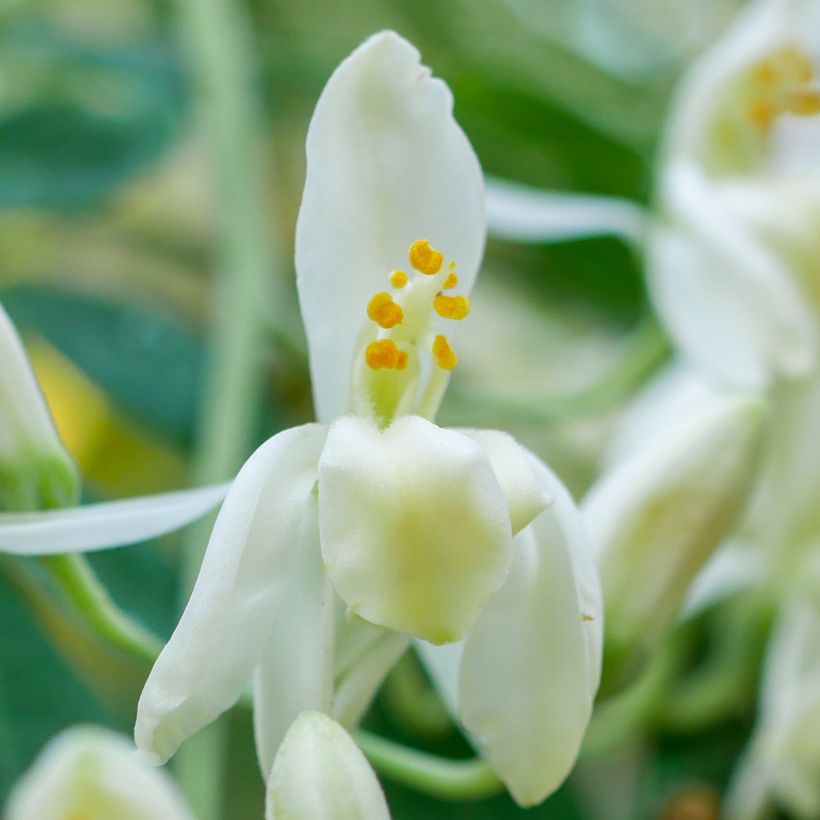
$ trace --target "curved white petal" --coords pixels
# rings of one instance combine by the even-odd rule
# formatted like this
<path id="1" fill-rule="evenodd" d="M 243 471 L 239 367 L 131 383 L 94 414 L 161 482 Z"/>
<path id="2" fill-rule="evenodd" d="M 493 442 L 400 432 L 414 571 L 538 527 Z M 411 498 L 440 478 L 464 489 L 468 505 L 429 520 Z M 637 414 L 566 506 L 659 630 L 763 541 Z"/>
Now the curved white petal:
<path id="1" fill-rule="evenodd" d="M 370 622 L 442 643 L 459 639 L 473 625 L 483 601 L 503 583 L 510 565 L 511 527 L 507 503 L 484 450 L 464 434 L 440 428 L 420 417 L 404 416 L 383 431 L 367 420 L 347 416 L 332 424 L 319 464 L 319 512 L 322 552 L 332 584 L 351 610 Z"/>
<path id="2" fill-rule="evenodd" d="M 117 817 L 126 820 L 193 820 L 193 815 L 186 805 L 179 790 L 165 772 L 146 763 L 129 740 L 110 730 L 94 726 L 78 726 L 66 730 L 51 740 L 39 755 L 33 765 L 14 787 L 5 808 L 4 820 L 56 820 L 60 818 L 85 818 L 92 820 Z"/>
<path id="3" fill-rule="evenodd" d="M 366 759 L 353 740 L 338 723 L 326 715 L 314 712 L 306 712 L 299 716 L 290 729 L 277 755 L 269 781 L 266 802 L 266 820 L 391 820 L 380 784 Z"/>
<path id="4" fill-rule="evenodd" d="M 508 504 L 513 536 L 525 527 L 554 501 L 538 481 L 528 453 L 509 434 L 495 430 L 464 430 L 462 432 L 477 442 L 485 451 Z"/>
<path id="5" fill-rule="evenodd" d="M 292 723 L 301 712 L 308 710 L 330 711 L 333 680 L 335 595 L 324 573 L 319 545 L 318 514 L 315 494 L 311 494 L 305 502 L 303 518 L 298 532 L 289 545 L 290 553 L 287 562 L 280 563 L 278 583 L 281 587 L 266 616 L 273 625 L 254 677 L 254 733 L 258 757 L 265 780 L 270 773 L 277 750 Z"/>
<path id="6" fill-rule="evenodd" d="M 14 513 L 0 514 L 0 552 L 24 555 L 43 555 L 92 551 L 128 545 L 160 536 L 185 526 L 208 512 L 225 498 L 231 485 L 225 483 L 217 485 L 63 509 L 31 513 Z"/>
<path id="7" fill-rule="evenodd" d="M 489 235 L 500 239 L 523 242 L 555 242 L 604 235 L 614 235 L 640 247 L 646 234 L 647 218 L 645 210 L 637 204 L 624 199 L 610 197 L 541 190 L 506 180 L 489 178 L 487 182 L 487 214 Z"/>
<path id="8" fill-rule="evenodd" d="M 382 32 L 368 39 L 335 70 L 318 102 L 307 137 L 307 175 L 296 235 L 296 265 L 300 302 L 309 343 L 315 402 L 318 420 L 329 421 L 346 411 L 352 359 L 360 331 L 367 320 L 366 307 L 372 294 L 386 289 L 389 271 L 407 266 L 408 246 L 417 239 L 425 239 L 457 264 L 461 284 L 466 293 L 471 288 L 482 257 L 485 232 L 483 181 L 477 159 L 465 136 L 452 117 L 452 96 L 444 82 L 432 78 L 415 48 L 393 32 Z"/>
<path id="9" fill-rule="evenodd" d="M 649 649 L 677 614 L 693 578 L 739 520 L 756 479 L 763 414 L 759 400 L 744 396 L 729 396 L 718 403 L 706 405 L 679 424 L 673 424 L 648 438 L 643 447 L 600 479 L 583 500 L 584 517 L 595 551 L 606 603 L 610 645 L 631 653 Z"/>
<path id="10" fill-rule="evenodd" d="M 572 768 L 586 730 L 600 678 L 603 617 L 599 584 L 579 512 L 562 483 L 542 464 L 533 458 L 540 482 L 555 498 L 555 503 L 516 537 L 513 564 L 507 582 L 487 603 L 464 645 L 459 688 L 459 710 L 464 727 L 475 737 L 483 753 L 520 805 L 534 805 L 556 790 Z"/>
<path id="11" fill-rule="evenodd" d="M 648 279 L 654 302 L 684 355 L 700 368 L 732 386 L 763 387 L 778 376 L 806 376 L 817 364 L 818 332 L 811 308 L 781 258 L 742 222 L 729 201 L 722 198 L 719 185 L 708 181 L 694 166 L 681 161 L 667 171 L 665 196 L 671 210 L 672 223 L 658 225 L 648 249 Z"/>
<path id="12" fill-rule="evenodd" d="M 317 425 L 308 425 L 279 433 L 260 447 L 241 468 L 216 521 L 192 595 L 177 627 L 149 675 L 138 706 L 135 736 L 138 747 L 164 762 L 190 734 L 210 722 L 237 699 L 258 661 L 269 635 L 277 600 L 288 587 L 289 579 L 283 575 L 303 523 L 316 478 L 316 466 L 327 430 Z"/>

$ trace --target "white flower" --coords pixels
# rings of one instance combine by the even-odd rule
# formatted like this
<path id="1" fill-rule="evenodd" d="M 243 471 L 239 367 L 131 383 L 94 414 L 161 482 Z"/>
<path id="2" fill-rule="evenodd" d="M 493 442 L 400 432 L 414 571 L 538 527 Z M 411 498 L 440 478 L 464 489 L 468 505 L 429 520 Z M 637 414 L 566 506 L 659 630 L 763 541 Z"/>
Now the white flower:
<path id="1" fill-rule="evenodd" d="M 339 724 L 326 715 L 315 712 L 304 712 L 298 716 L 287 733 L 276 755 L 267 785 L 266 820 L 389 820 L 390 816 L 382 789 L 368 762 L 353 740 Z"/>
<path id="2" fill-rule="evenodd" d="M 5 807 L 4 820 L 110 820 L 115 817 L 130 820 L 193 820 L 193 815 L 187 807 L 179 791 L 167 774 L 144 761 L 129 740 L 109 730 L 93 726 L 79 726 L 64 731 L 48 743 L 31 767 L 15 785 Z"/>
<path id="3" fill-rule="evenodd" d="M 319 423 L 284 431 L 263 444 L 241 469 L 218 517 L 190 603 L 149 677 L 138 708 L 135 735 L 139 746 L 164 761 L 192 733 L 232 705 L 249 679 L 254 678 L 256 739 L 263 773 L 267 774 L 287 728 L 304 709 L 327 712 L 349 726 L 358 720 L 385 674 L 414 636 L 439 644 L 465 639 L 461 672 L 462 718 L 520 803 L 538 802 L 558 785 L 571 766 L 588 719 L 599 676 L 601 616 L 597 584 L 576 510 L 558 481 L 538 461 L 502 432 L 440 429 L 432 421 L 456 361 L 451 328 L 470 311 L 468 294 L 480 265 L 485 235 L 482 176 L 474 153 L 453 118 L 451 92 L 421 64 L 415 48 L 388 31 L 370 38 L 336 69 L 318 103 L 307 139 L 308 171 L 295 244 L 299 293 L 311 354 L 311 370 Z"/>
<path id="4" fill-rule="evenodd" d="M 820 617 L 817 600 L 804 594 L 794 598 L 782 614 L 772 636 L 764 671 L 758 725 L 736 775 L 724 811 L 728 820 L 755 820 L 769 816 L 768 805 L 772 800 L 790 812 L 789 816 L 809 820 L 820 815 L 820 695 Z"/>
<path id="5" fill-rule="evenodd" d="M 0 305 L 0 512 L 11 510 L 34 510 L 39 508 L 63 506 L 74 502 L 78 489 L 78 478 L 75 466 L 60 441 L 20 340 L 12 323 Z"/>
<path id="6" fill-rule="evenodd" d="M 583 500 L 582 511 L 595 550 L 607 614 L 607 651 L 627 667 L 651 651 L 677 616 L 692 581 L 703 565 L 740 521 L 756 479 L 763 417 L 760 400 L 744 396 L 726 396 L 698 404 L 681 419 L 665 417 L 663 406 L 657 406 L 649 424 L 644 424 L 644 441 L 599 479 Z M 646 412 L 636 416 L 645 421 Z"/>
<path id="7" fill-rule="evenodd" d="M 668 125 L 659 183 L 659 218 L 648 247 L 648 276 L 655 303 L 682 353 L 702 371 L 731 385 L 765 386 L 783 378 L 802 377 L 816 370 L 818 362 L 820 223 L 820 95 L 814 72 L 820 53 L 820 3 L 816 0 L 758 0 L 690 71 L 681 88 Z"/>

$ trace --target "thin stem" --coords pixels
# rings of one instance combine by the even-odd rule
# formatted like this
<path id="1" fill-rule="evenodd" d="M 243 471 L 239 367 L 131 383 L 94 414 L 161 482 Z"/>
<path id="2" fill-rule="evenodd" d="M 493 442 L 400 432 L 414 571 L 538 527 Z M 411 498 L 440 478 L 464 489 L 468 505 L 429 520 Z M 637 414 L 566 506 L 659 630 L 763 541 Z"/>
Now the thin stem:
<path id="1" fill-rule="evenodd" d="M 458 801 L 485 799 L 503 790 L 503 784 L 487 763 L 481 759 L 459 760 L 448 759 L 410 748 L 359 729 L 355 734 L 357 742 L 377 772 L 395 782 L 436 798 Z"/>
<path id="2" fill-rule="evenodd" d="M 150 665 L 155 661 L 162 647 L 159 639 L 132 619 L 116 605 L 83 556 L 72 554 L 50 556 L 39 559 L 40 563 L 71 606 L 76 616 L 95 634 L 110 644 Z"/>
<path id="3" fill-rule="evenodd" d="M 274 291 L 274 256 L 268 224 L 273 222 L 265 191 L 270 190 L 258 131 L 259 107 L 255 93 L 252 32 L 243 4 L 237 0 L 178 0 L 179 31 L 187 51 L 189 70 L 209 142 L 215 199 L 220 205 L 215 288 L 216 294 L 211 353 L 196 461 L 196 478 L 200 481 L 221 480 L 232 476 L 251 450 L 255 423 L 263 386 L 261 365 L 267 326 L 271 316 L 279 318 Z M 218 724 L 190 739 L 177 758 L 179 779 L 196 815 L 203 820 L 216 820 L 224 802 L 223 776 L 225 752 L 225 727 Z M 208 533 L 208 521 L 192 529 L 184 547 L 182 596 L 186 599 L 200 565 Z"/>

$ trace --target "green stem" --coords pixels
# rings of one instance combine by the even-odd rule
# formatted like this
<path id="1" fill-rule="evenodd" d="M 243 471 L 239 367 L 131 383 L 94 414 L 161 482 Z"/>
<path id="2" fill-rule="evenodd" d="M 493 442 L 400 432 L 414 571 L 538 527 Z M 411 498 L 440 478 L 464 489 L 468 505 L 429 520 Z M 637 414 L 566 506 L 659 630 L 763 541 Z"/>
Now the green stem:
<path id="1" fill-rule="evenodd" d="M 150 665 L 154 662 L 162 646 L 158 638 L 134 621 L 119 608 L 109 595 L 82 555 L 55 555 L 39 559 L 41 565 L 64 596 L 78 618 L 95 634 L 110 644 Z"/>
<path id="2" fill-rule="evenodd" d="M 487 396 L 474 396 L 463 393 L 448 396 L 448 409 L 453 414 L 458 413 L 462 424 L 466 418 L 471 423 L 478 423 L 477 420 L 504 417 L 513 424 L 553 425 L 591 415 L 607 412 L 630 397 L 658 368 L 669 356 L 669 347 L 665 336 L 652 318 L 646 318 L 639 325 L 629 339 L 617 365 L 598 382 L 573 394 L 519 402 Z"/>
<path id="3" fill-rule="evenodd" d="M 279 300 L 274 299 L 274 256 L 268 224 L 274 224 L 266 194 L 272 183 L 267 177 L 258 126 L 261 118 L 255 93 L 252 30 L 243 5 L 239 0 L 178 0 L 178 25 L 187 52 L 189 71 L 208 138 L 215 199 L 220 207 L 211 356 L 196 461 L 196 480 L 206 482 L 232 476 L 250 452 L 263 385 L 262 362 L 267 325 Z M 179 779 L 196 815 L 204 820 L 220 817 L 224 799 L 225 726 L 216 725 L 192 738 L 178 755 Z M 183 556 L 183 596 L 186 600 L 200 565 L 208 534 L 208 521 L 190 530 Z"/>
<path id="4" fill-rule="evenodd" d="M 481 759 L 461 760 L 448 759 L 406 747 L 359 729 L 355 734 L 357 742 L 377 772 L 390 780 L 436 798 L 458 801 L 479 800 L 492 796 L 503 790 L 503 784 L 487 763 Z"/>

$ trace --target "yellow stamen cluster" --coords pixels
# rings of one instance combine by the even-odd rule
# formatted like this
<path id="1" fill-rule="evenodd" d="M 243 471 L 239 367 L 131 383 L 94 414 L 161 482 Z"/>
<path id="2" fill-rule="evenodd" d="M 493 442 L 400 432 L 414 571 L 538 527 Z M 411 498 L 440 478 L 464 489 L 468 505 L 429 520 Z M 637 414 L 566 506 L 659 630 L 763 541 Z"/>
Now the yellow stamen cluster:
<path id="1" fill-rule="evenodd" d="M 454 272 L 450 272 L 444 282 L 442 287 L 446 290 L 455 288 L 458 284 L 459 280 L 457 274 Z"/>
<path id="2" fill-rule="evenodd" d="M 438 273 L 443 262 L 443 255 L 431 247 L 429 241 L 425 240 L 418 240 L 411 245 L 409 252 L 409 260 L 414 269 L 426 275 L 434 275 Z"/>
<path id="3" fill-rule="evenodd" d="M 402 309 L 393 299 L 391 295 L 385 292 L 381 292 L 374 295 L 369 302 L 367 310 L 368 317 L 375 322 L 382 328 L 389 329 L 394 327 L 403 321 L 403 313 Z"/>
<path id="4" fill-rule="evenodd" d="M 390 274 L 389 279 L 390 283 L 394 288 L 399 289 L 405 287 L 408 281 L 408 276 L 406 272 L 402 270 L 395 270 Z"/>
<path id="5" fill-rule="evenodd" d="M 450 296 L 439 293 L 434 297 L 434 308 L 437 314 L 444 318 L 456 320 L 462 320 L 469 314 L 470 308 L 470 302 L 468 297 L 462 295 L 456 296 Z"/>
<path id="6" fill-rule="evenodd" d="M 433 343 L 432 352 L 438 366 L 445 370 L 452 370 L 456 367 L 458 360 L 447 339 L 444 335 L 439 334 L 435 338 Z"/>
<path id="7" fill-rule="evenodd" d="M 387 369 L 404 370 L 407 365 L 408 355 L 406 351 L 399 350 L 394 341 L 389 339 L 370 342 L 365 351 L 365 359 L 368 366 L 374 370 Z"/>
<path id="8" fill-rule="evenodd" d="M 756 65 L 751 71 L 751 86 L 747 109 L 749 120 L 762 131 L 769 131 L 779 115 L 789 113 L 798 116 L 812 116 L 820 114 L 820 90 L 809 85 L 814 78 L 814 69 L 809 57 L 795 47 L 787 47 L 778 51 Z"/>

